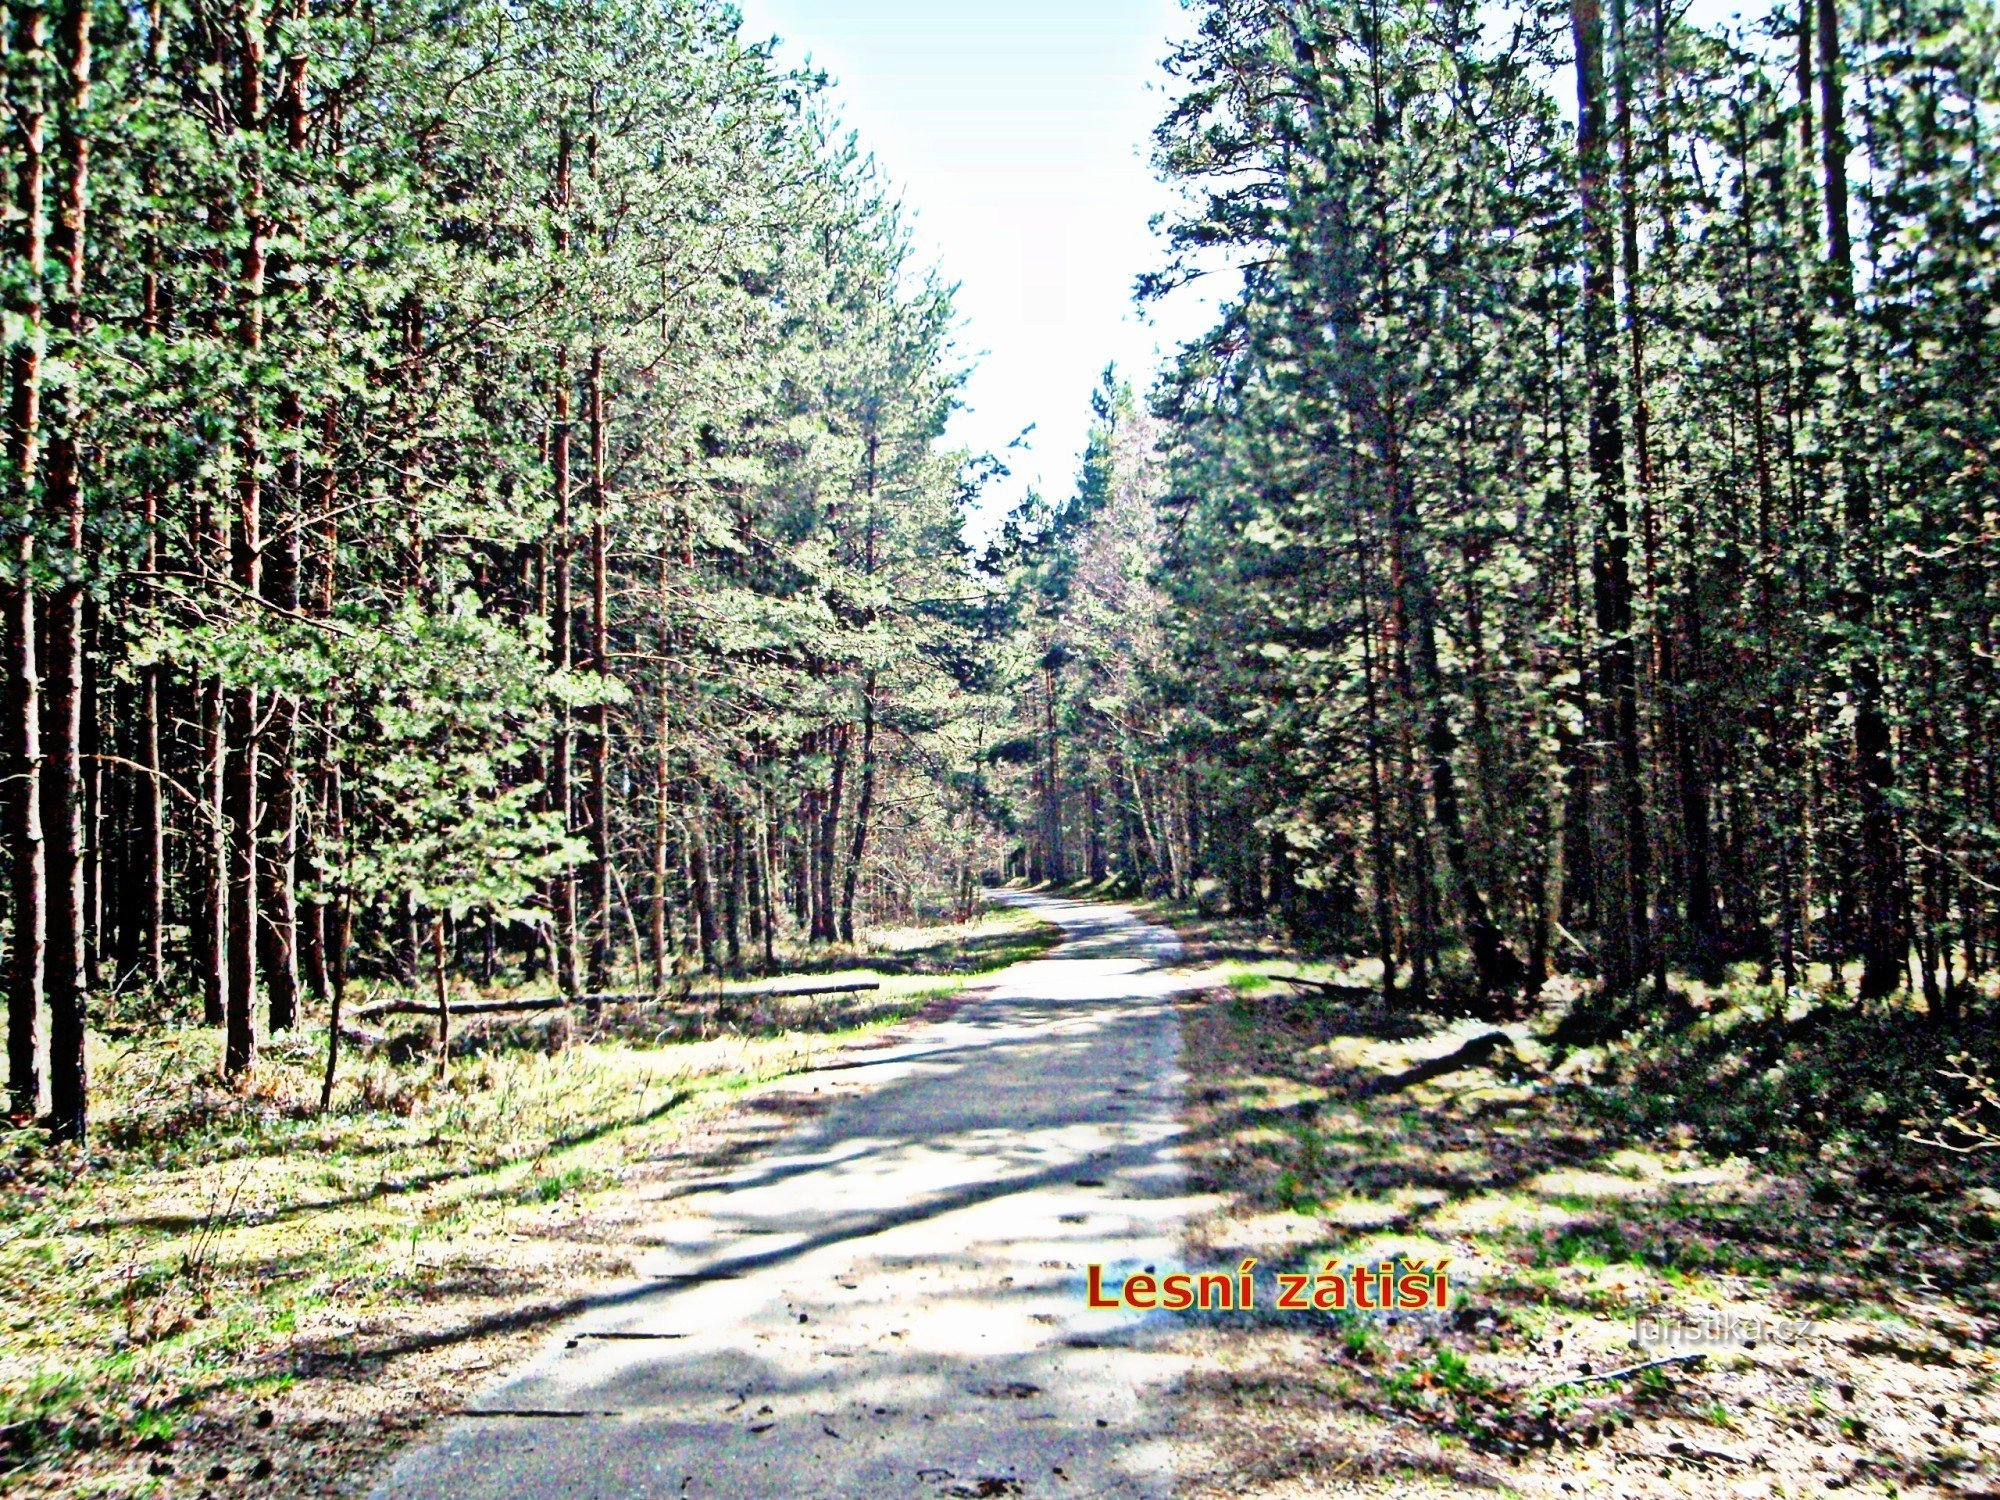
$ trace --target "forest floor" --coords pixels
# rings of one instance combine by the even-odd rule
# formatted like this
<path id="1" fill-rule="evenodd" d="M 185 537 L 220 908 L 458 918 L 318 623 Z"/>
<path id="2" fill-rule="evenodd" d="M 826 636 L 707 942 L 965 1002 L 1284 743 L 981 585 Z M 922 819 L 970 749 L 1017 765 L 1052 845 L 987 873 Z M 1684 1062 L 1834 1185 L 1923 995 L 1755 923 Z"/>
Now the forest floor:
<path id="1" fill-rule="evenodd" d="M 1191 1227 L 1189 1266 L 1230 1267 L 1255 1254 L 1266 1272 L 1399 1259 L 1447 1262 L 1454 1306 L 1443 1314 L 1224 1314 L 1187 1325 L 1183 1343 L 1199 1367 L 1182 1392 L 1190 1449 L 1208 1456 L 1188 1492 L 1199 1497 L 1490 1494 L 1622 1497 L 2000 1494 L 2000 1163 L 1993 1152 L 1960 1156 L 1912 1140 L 1938 1123 L 1936 1077 L 1955 1046 L 1993 1056 L 1992 1034 L 1942 1041 L 1908 1010 L 1777 997 L 1746 970 L 1727 988 L 1695 994 L 1693 1024 L 1559 1059 L 1537 1040 L 1554 1017 L 1514 1026 L 1490 1066 L 1425 1069 L 1489 1027 L 1385 1011 L 1375 999 L 1304 991 L 1265 978 L 1275 972 L 1329 977 L 1328 966 L 1294 964 L 1252 925 L 1141 905 L 1176 926 L 1217 984 L 1184 1001 L 1189 1133 L 1197 1186 L 1220 1195 L 1221 1207 Z"/>
<path id="2" fill-rule="evenodd" d="M 346 1060 L 330 1113 L 316 1113 L 324 1032 L 307 1028 L 267 1045 L 249 1089 L 224 1087 L 217 1032 L 141 1017 L 91 1037 L 96 1133 L 87 1152 L 47 1149 L 30 1130 L 0 1141 L 0 1287 L 8 1301 L 0 1360 L 0 1491 L 30 1496 L 337 1495 L 371 1460 L 462 1399 L 467 1375 L 505 1365 L 534 1345 L 593 1285 L 625 1272 L 647 1187 L 731 1163 L 821 1104 L 806 1074 L 842 1048 L 887 1043 L 898 1025 L 947 1012 L 975 978 L 1044 952 L 1058 935 L 1027 913 L 990 912 L 968 924 L 872 934 L 866 947 L 798 966 L 822 981 L 880 979 L 881 989 L 841 995 L 758 996 L 769 980 L 706 986 L 674 1003 L 603 1008 L 554 1047 L 550 1021 L 459 1021 L 442 1080 L 421 1019 Z"/>

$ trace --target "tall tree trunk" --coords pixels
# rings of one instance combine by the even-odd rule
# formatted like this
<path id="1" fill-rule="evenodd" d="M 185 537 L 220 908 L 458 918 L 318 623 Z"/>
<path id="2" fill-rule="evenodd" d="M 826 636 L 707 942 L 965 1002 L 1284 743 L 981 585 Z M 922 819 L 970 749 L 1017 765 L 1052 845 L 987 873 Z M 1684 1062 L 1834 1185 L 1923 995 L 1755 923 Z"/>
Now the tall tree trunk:
<path id="1" fill-rule="evenodd" d="M 142 771 L 135 782 L 137 866 L 129 875 L 137 889 L 131 894 L 139 909 L 138 969 L 147 984 L 158 991 L 166 982 L 165 943 L 168 881 L 164 789 L 165 774 L 160 733 L 163 667 L 156 663 L 141 669 L 138 747 Z M 149 496 L 145 569 L 150 575 L 157 570 L 157 496 Z"/>
<path id="2" fill-rule="evenodd" d="M 1872 635 L 1877 576 L 1874 504 L 1863 435 L 1865 400 L 1862 392 L 1851 236 L 1848 221 L 1847 141 L 1837 0 L 1817 0 L 1821 134 L 1830 305 L 1839 325 L 1841 381 L 1838 425 L 1845 550 L 1841 610 L 1854 636 L 1849 674 L 1860 812 L 1858 842 L 1863 908 L 1861 998 L 1887 997 L 1902 985 L 1908 941 L 1902 914 L 1902 861 L 1891 807 L 1896 776 L 1891 739 L 1884 710 L 1880 662 Z"/>
<path id="3" fill-rule="evenodd" d="M 776 890 L 782 837 L 777 818 L 773 815 L 767 790 L 760 786 L 759 856 L 763 902 L 761 965 L 764 973 L 768 974 L 776 968 L 775 947 L 778 925 L 778 898 Z"/>
<path id="4" fill-rule="evenodd" d="M 740 812 L 732 804 L 725 818 L 730 860 L 728 881 L 724 893 L 725 945 L 728 966 L 733 972 L 742 966 L 742 934 L 745 904 L 744 843 Z"/>
<path id="5" fill-rule="evenodd" d="M 1578 95 L 1579 200 L 1583 250 L 1583 358 L 1590 395 L 1588 455 L 1598 516 L 1594 571 L 1599 681 L 1606 714 L 1615 802 L 1617 867 L 1599 874 L 1611 897 L 1604 925 L 1604 985 L 1609 994 L 1630 994 L 1651 967 L 1648 909 L 1648 854 L 1641 772 L 1630 560 L 1631 527 L 1624 475 L 1625 437 L 1615 353 L 1615 227 L 1607 192 L 1609 156 L 1605 116 L 1603 24 L 1597 0 L 1571 0 Z"/>
<path id="6" fill-rule="evenodd" d="M 230 846 L 228 873 L 228 994 L 226 1008 L 225 1070 L 232 1078 L 249 1072 L 256 1058 L 255 1010 L 258 982 L 259 692 L 254 686 L 238 685 L 226 693 L 224 799 Z M 246 236 L 240 271 L 239 346 L 249 373 L 262 362 L 267 223 L 264 215 L 262 167 L 256 142 L 264 122 L 263 83 L 265 23 L 260 0 L 245 0 L 240 11 L 240 69 L 237 123 L 242 139 L 241 189 Z M 231 575 L 242 610 L 253 611 L 262 591 L 262 441 L 254 383 L 244 394 L 237 423 L 237 494 L 231 537 Z"/>
<path id="7" fill-rule="evenodd" d="M 871 670 L 864 679 L 860 779 L 840 908 L 840 939 L 851 945 L 855 940 L 854 913 L 857 885 L 868 842 L 876 785 L 875 733 L 876 729 L 875 698 L 877 675 Z"/>
<path id="8" fill-rule="evenodd" d="M 1634 61 L 1638 51 L 1630 19 L 1630 0 L 1613 0 L 1616 60 L 1613 82 L 1619 169 L 1620 269 L 1623 288 L 1634 480 L 1640 511 L 1639 529 L 1644 545 L 1643 598 L 1652 607 L 1658 585 L 1658 530 L 1648 394 L 1639 225 L 1640 166 L 1634 128 Z M 1650 850 L 1642 805 L 1636 831 L 1647 856 L 1631 897 L 1642 909 L 1646 941 L 1641 972 L 1650 967 L 1662 998 L 1666 992 L 1665 944 L 1657 939 Z M 1663 610 L 1653 609 L 1653 654 L 1662 684 L 1668 743 L 1677 745 L 1681 738 L 1670 625 Z M 1638 688 L 1635 670 L 1633 775 L 1638 776 L 1636 705 Z M 1691 805 L 1683 798 L 1683 812 Z"/>
<path id="9" fill-rule="evenodd" d="M 336 1077 L 345 987 L 344 959 L 331 964 L 332 989 L 329 1009 L 327 1053 L 318 1110 L 324 1114 L 330 1106 Z M 330 957 L 344 955 L 347 930 L 347 908 L 344 900 L 331 905 L 328 912 L 328 934 Z"/>
<path id="10" fill-rule="evenodd" d="M 167 876 L 165 782 L 161 735 L 164 665 L 155 661 L 139 670 L 139 722 L 136 733 L 140 770 L 136 787 L 135 869 L 128 876 L 139 911 L 139 965 L 146 982 L 157 991 L 164 986 Z M 141 583 L 135 593 L 135 606 L 149 611 L 157 607 L 157 586 L 160 564 L 160 485 L 149 469 L 142 484 L 140 521 L 142 526 Z M 161 335 L 161 247 L 156 225 L 146 235 L 140 333 L 148 345 Z M 162 0 L 153 0 L 148 23 L 149 77 L 158 78 L 164 67 L 164 33 Z M 149 162 L 143 178 L 149 198 L 158 193 L 157 169 Z"/>
<path id="11" fill-rule="evenodd" d="M 713 870 L 705 824 L 707 810 L 704 802 L 698 802 L 690 811 L 686 821 L 689 867 L 702 969 L 711 973 L 717 970 L 719 929 L 715 898 Z"/>
<path id="12" fill-rule="evenodd" d="M 1060 766 L 1060 734 L 1057 712 L 1057 682 L 1059 665 L 1053 654 L 1042 664 L 1045 696 L 1046 767 L 1043 780 L 1045 847 L 1044 878 L 1051 884 L 1063 884 L 1068 880 L 1063 837 L 1063 795 Z"/>
<path id="13" fill-rule="evenodd" d="M 574 665 L 571 589 L 572 518 L 572 392 L 567 347 L 556 350 L 552 386 L 553 411 L 549 437 L 550 464 L 553 478 L 555 513 L 548 551 L 550 629 L 555 668 L 567 673 Z M 579 993 L 578 884 L 574 870 L 565 869 L 553 878 L 557 980 L 563 996 Z M 572 768 L 574 733 L 569 707 L 558 704 L 546 793 L 566 832 L 573 829 L 574 802 Z M 566 123 L 559 133 L 554 193 L 558 256 L 566 258 L 569 250 L 572 136 Z"/>
<path id="14" fill-rule="evenodd" d="M 1559 318 L 1551 383 L 1554 389 L 1558 466 L 1558 554 L 1564 601 L 1560 617 L 1569 641 L 1568 688 L 1560 696 L 1567 711 L 1554 714 L 1561 797 L 1558 852 L 1551 862 L 1558 887 L 1549 903 L 1550 923 L 1557 925 L 1580 914 L 1593 929 L 1599 904 L 1592 808 L 1596 799 L 1589 741 L 1590 707 L 1584 574 L 1576 494 L 1568 328 Z"/>
<path id="15" fill-rule="evenodd" d="M 1396 731 L 1406 839 L 1409 847 L 1409 877 L 1406 883 L 1410 910 L 1407 924 L 1412 996 L 1420 1003 L 1430 995 L 1430 967 L 1437 949 L 1436 892 L 1430 830 L 1417 763 L 1413 722 L 1420 703 L 1416 666 L 1418 651 L 1413 606 L 1417 597 L 1410 586 L 1410 518 L 1404 515 L 1404 489 L 1399 442 L 1394 426 L 1385 422 L 1377 434 L 1382 487 L 1389 510 L 1389 619 L 1396 704 Z"/>
<path id="16" fill-rule="evenodd" d="M 654 778 L 653 876 L 650 897 L 650 914 L 653 986 L 656 993 L 665 991 L 672 957 L 668 915 L 671 860 L 671 696 L 663 664 L 674 643 L 668 624 L 670 603 L 668 551 L 663 547 L 657 562 L 656 609 L 664 648 L 654 732 Z"/>
<path id="17" fill-rule="evenodd" d="M 339 561 L 336 448 L 338 425 L 336 408 L 329 403 L 322 418 L 320 469 L 317 482 L 319 506 L 316 609 L 321 619 L 332 615 Z M 313 838 L 302 842 L 300 863 L 308 870 L 314 869 L 314 840 L 322 853 L 339 853 L 341 828 L 337 753 L 330 724 L 321 721 L 312 733 L 316 761 L 312 782 L 319 812 L 312 826 Z M 307 904 L 300 947 L 304 978 L 310 994 L 325 1003 L 331 996 L 335 916 L 332 904 L 323 892 Z"/>
<path id="18" fill-rule="evenodd" d="M 42 1108 L 41 1011 L 45 986 L 46 873 L 40 790 L 42 751 L 34 566 L 34 514 L 39 476 L 45 330 L 43 296 L 46 260 L 44 71 L 46 55 L 46 15 L 39 0 L 18 0 L 11 9 L 10 91 L 18 144 L 13 171 L 17 214 L 9 232 L 10 252 L 21 268 L 9 311 L 21 320 L 8 351 L 9 396 L 5 522 L 11 583 L 0 584 L 0 608 L 4 610 L 4 758 L 0 760 L 0 805 L 11 872 L 8 990 L 10 1101 L 16 1114 L 35 1115 Z"/>
<path id="19" fill-rule="evenodd" d="M 447 972 L 447 950 L 444 913 L 432 912 L 430 924 L 430 940 L 434 993 L 437 1017 L 437 1067 L 439 1076 L 443 1077 L 448 1068 L 450 1045 L 450 1011 Z"/>
<path id="20" fill-rule="evenodd" d="M 267 847 L 260 862 L 260 964 L 267 993 L 268 1025 L 273 1032 L 289 1029 L 296 1022 L 299 984 L 299 933 L 297 891 L 299 840 L 297 757 L 299 714 L 297 701 L 287 694 L 272 706 L 264 764 Z M 301 530 L 306 518 L 306 487 L 303 448 L 304 406 L 296 389 L 285 394 L 281 419 L 287 436 L 282 495 L 289 512 L 280 521 L 272 563 L 265 576 L 265 596 L 288 614 L 296 614 L 300 600 Z M 307 54 L 305 50 L 306 0 L 293 0 L 290 17 L 292 46 L 285 57 L 278 111 L 284 123 L 286 149 L 296 157 L 305 149 Z"/>
<path id="21" fill-rule="evenodd" d="M 590 984 L 600 991 L 607 985 L 612 945 L 612 851 L 610 835 L 609 764 L 609 705 L 601 702 L 590 708 L 589 820 L 592 863 L 589 888 Z M 592 667 L 601 678 L 611 676 L 608 637 L 608 530 L 605 515 L 606 424 L 603 347 L 591 350 L 589 373 L 590 474 L 592 597 Z"/>
<path id="22" fill-rule="evenodd" d="M 291 1028 L 297 1020 L 298 982 L 298 924 L 297 919 L 298 807 L 295 755 L 298 725 L 297 703 L 287 695 L 271 705 L 263 755 L 264 785 L 261 796 L 268 836 L 258 864 L 260 885 L 259 920 L 260 969 L 266 992 L 268 1026 L 273 1033 Z M 295 446 L 285 460 L 285 488 L 295 512 L 284 520 L 265 578 L 265 597 L 288 613 L 297 611 L 300 557 L 297 498 L 303 489 L 303 462 Z M 301 420 L 294 397 L 288 397 L 285 421 L 296 441 Z"/>
<path id="23" fill-rule="evenodd" d="M 747 898 L 750 910 L 750 939 L 757 950 L 760 972 L 770 972 L 774 937 L 771 930 L 773 906 L 769 889 L 770 873 L 768 859 L 769 838 L 767 800 L 764 793 L 762 756 L 756 763 L 757 800 L 751 811 L 751 820 L 747 840 Z"/>
<path id="24" fill-rule="evenodd" d="M 228 877 L 229 845 L 223 792 L 225 759 L 224 728 L 225 706 L 220 682 L 212 677 L 202 683 L 199 693 L 201 760 L 199 877 L 196 904 L 196 962 L 202 987 L 205 1026 L 224 1027 L 228 1010 Z M 212 546 L 204 545 L 209 557 L 204 570 L 215 572 Z M 203 508 L 216 525 L 212 504 L 204 501 Z M 204 538 L 205 544 L 214 541 L 212 532 Z"/>
<path id="25" fill-rule="evenodd" d="M 1367 540 L 1363 538 L 1357 545 L 1361 584 L 1361 638 L 1363 658 L 1365 729 L 1369 784 L 1369 827 L 1375 945 L 1382 972 L 1382 994 L 1385 1004 L 1395 999 L 1398 966 L 1395 949 L 1393 915 L 1395 861 L 1388 830 L 1388 818 L 1383 785 L 1374 593 Z"/>
<path id="26" fill-rule="evenodd" d="M 834 880 L 837 851 L 837 834 L 844 803 L 850 745 L 851 725 L 842 724 L 827 731 L 833 750 L 832 766 L 825 800 L 819 811 L 816 829 L 809 830 L 814 842 L 813 857 L 814 897 L 812 935 L 814 942 L 831 943 L 837 938 Z"/>
<path id="27" fill-rule="evenodd" d="M 82 757 L 85 727 L 84 506 L 80 468 L 82 408 L 74 380 L 64 382 L 50 424 L 46 504 L 50 525 L 65 554 L 62 579 L 48 600 L 45 618 L 47 671 L 41 792 L 47 882 L 45 987 L 49 1014 L 49 1077 L 52 1124 L 57 1138 L 83 1141 L 88 1117 L 85 1043 L 88 978 L 85 871 L 85 782 Z M 58 154 L 65 180 L 51 245 L 63 270 L 62 289 L 51 320 L 72 363 L 78 358 L 83 319 L 89 143 L 84 131 L 91 81 L 91 11 L 87 0 L 66 0 L 57 46 L 65 84 L 58 116 Z"/>

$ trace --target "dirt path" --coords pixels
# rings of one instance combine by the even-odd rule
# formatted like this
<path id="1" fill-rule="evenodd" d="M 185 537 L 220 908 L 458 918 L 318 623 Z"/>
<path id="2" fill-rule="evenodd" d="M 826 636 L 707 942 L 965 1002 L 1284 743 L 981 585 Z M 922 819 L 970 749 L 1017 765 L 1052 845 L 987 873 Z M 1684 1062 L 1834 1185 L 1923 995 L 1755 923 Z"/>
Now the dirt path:
<path id="1" fill-rule="evenodd" d="M 381 1500 L 464 1497 L 1152 1496 L 1172 1488 L 1166 1395 L 1183 1363 L 1160 1347 L 1165 1328 L 1084 1308 L 1084 1266 L 1101 1260 L 1115 1272 L 1173 1260 L 1191 1205 L 1173 1143 L 1179 1130 L 1179 1039 L 1173 1004 L 1178 939 L 1119 908 L 1008 893 L 1066 931 L 1051 957 L 1005 971 L 991 989 L 892 1048 L 827 1067 L 824 1086 L 849 1096 L 729 1176 L 662 1192 L 652 1254 L 635 1281 L 609 1288 L 512 1378 L 467 1399 L 466 1414 L 404 1457 L 373 1492 Z"/>

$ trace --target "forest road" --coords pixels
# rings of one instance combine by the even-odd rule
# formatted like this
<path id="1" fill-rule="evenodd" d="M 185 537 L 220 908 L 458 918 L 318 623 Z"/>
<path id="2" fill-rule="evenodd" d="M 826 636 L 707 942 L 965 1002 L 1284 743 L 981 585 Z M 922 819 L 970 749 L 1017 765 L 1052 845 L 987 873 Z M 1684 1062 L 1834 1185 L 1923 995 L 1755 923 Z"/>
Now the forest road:
<path id="1" fill-rule="evenodd" d="M 377 1500 L 678 1497 L 1150 1497 L 1170 1494 L 1175 1464 L 1168 1396 L 1185 1363 L 1162 1347 L 1170 1315 L 1087 1310 L 1085 1266 L 1100 1261 L 1111 1286 L 1127 1271 L 1178 1264 L 1179 1228 L 1194 1207 L 1176 1147 L 1181 1079 L 1175 1006 L 1179 940 L 1121 908 L 1008 891 L 996 895 L 1062 926 L 1066 939 L 1046 957 L 1006 970 L 947 1018 L 916 1028 L 888 1049 L 852 1051 L 812 1075 L 833 1106 L 726 1175 L 678 1188 L 634 1282 L 609 1289 L 533 1358 L 400 1460 L 372 1492 Z"/>

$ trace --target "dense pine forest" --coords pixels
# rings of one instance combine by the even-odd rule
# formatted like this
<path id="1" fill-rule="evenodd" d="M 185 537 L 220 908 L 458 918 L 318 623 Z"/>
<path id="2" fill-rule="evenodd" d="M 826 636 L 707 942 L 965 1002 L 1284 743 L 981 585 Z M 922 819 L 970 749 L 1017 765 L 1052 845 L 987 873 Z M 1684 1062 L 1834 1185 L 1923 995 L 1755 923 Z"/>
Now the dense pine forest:
<path id="1" fill-rule="evenodd" d="M 722 6 L 96 7 L 9 11 L 6 959 L 13 1106 L 83 1132 L 90 996 L 139 989 L 197 995 L 233 1073 L 352 974 L 540 973 L 565 996 L 772 961 L 781 932 L 852 942 L 858 917 L 968 892 L 995 835 L 1032 880 L 1111 879 L 1277 914 L 1300 939 L 1379 958 L 1382 987 L 1506 1013 L 1562 971 L 1596 982 L 1582 1036 L 1641 993 L 1748 958 L 1795 988 L 1811 964 L 1868 999 L 1909 987 L 1949 1020 L 1997 959 L 2000 790 L 1991 761 L 1996 202 L 1988 158 L 2000 88 L 1991 17 L 1976 4 L 1785 8 L 1727 36 L 1652 9 L 1207 5 L 1167 68 L 1179 96 L 1157 135 L 1157 165 L 1183 203 L 1146 294 L 1240 271 L 1241 291 L 1149 397 L 1107 375 L 1077 491 L 1058 505 L 1031 497 L 975 563 L 960 532 L 981 468 L 939 443 L 957 383 L 949 290 L 914 261 L 895 199 L 820 102 L 823 79 L 781 69 Z"/>
<path id="2" fill-rule="evenodd" d="M 1030 876 L 1107 878 L 1277 914 L 1300 939 L 1380 959 L 1383 990 L 1507 1015 L 1564 972 L 1595 992 L 1569 1023 L 1573 1040 L 1603 1033 L 1683 974 L 1718 982 L 1731 964 L 1876 1000 L 1907 988 L 1939 1020 L 1954 1021 L 2000 959 L 2000 789 L 1994 757 L 2000 241 L 1993 145 L 2000 119 L 2000 24 L 1982 3 L 1782 6 L 1739 32 L 1702 29 L 1668 6 L 1370 4 L 1208 4 L 1168 67 L 1178 98 L 1157 135 L 1157 168 L 1182 191 L 1170 266 L 1148 278 L 1149 293 L 1241 266 L 1243 283 L 1210 335 L 1185 350 L 1148 409 L 1108 379 L 1081 485 L 1061 506 L 1032 505 L 1012 519 L 1003 550 L 1020 618 L 1016 739 Z"/>
<path id="3" fill-rule="evenodd" d="M 961 530 L 981 469 L 939 443 L 957 383 L 949 290 L 914 261 L 895 199 L 820 102 L 821 79 L 780 68 L 722 5 L 111 9 L 78 3 L 10 11 L 5 863 L 11 1092 L 16 1111 L 83 1133 L 90 996 L 139 988 L 197 995 L 233 1073 L 353 974 L 540 973 L 565 996 L 772 961 L 781 932 L 853 942 L 858 915 L 968 894 L 992 836 L 1012 836 L 1031 880 L 1114 879 L 1278 914 L 1300 939 L 1379 958 L 1382 988 L 1505 1014 L 1562 971 L 1595 981 L 1573 1033 L 1609 1026 L 1626 1000 L 1750 959 L 1794 988 L 1812 964 L 1868 1000 L 1908 988 L 1950 1020 L 1997 958 L 2000 790 L 1992 762 L 1996 200 L 1987 156 L 2000 98 L 1992 19 L 1979 5 L 1799 6 L 1727 35 L 1625 3 L 1480 16 L 1467 6 L 1209 6 L 1167 67 L 1180 95 L 1157 134 L 1157 164 L 1184 204 L 1146 293 L 1240 271 L 1241 290 L 1148 399 L 1108 374 L 1075 495 L 1025 503 L 975 564 Z"/>
<path id="4" fill-rule="evenodd" d="M 17 1113 L 45 1098 L 60 1133 L 84 1133 L 90 997 L 141 988 L 191 994 L 227 1036 L 227 1072 L 250 1073 L 260 1038 L 337 999 L 348 973 L 493 972 L 497 951 L 569 994 L 768 957 L 779 925 L 852 940 L 857 914 L 914 900 L 865 861 L 883 822 L 937 885 L 957 871 L 947 697 L 965 671 L 959 465 L 936 447 L 955 383 L 949 292 L 913 261 L 895 202 L 820 103 L 823 80 L 779 68 L 721 4 L 54 6 L 9 10 L 5 782 L 10 1080 Z"/>
<path id="5" fill-rule="evenodd" d="M 1085 441 L 1038 481 L 982 411 L 976 350 L 996 326 L 844 107 L 851 97 L 727 0 L 4 0 L 0 340 L 0 1486 L 23 1494 L 1979 1494 L 2000 1481 L 2000 13 L 1993 0 L 1781 0 L 1742 19 L 1662 0 L 1181 0 L 1148 106 L 1156 255 L 1119 272 L 1162 324 L 1201 329 L 1146 367 L 1107 363 Z M 873 88 L 995 125 L 990 156 L 962 163 L 989 226 L 1083 259 L 1063 194 L 1116 194 L 1084 168 L 1023 195 L 1039 120 L 988 85 L 1027 62 L 1034 110 L 1075 84 L 1028 0 L 811 0 L 879 47 Z M 1246 1287 L 1435 1273 L 1425 1309 L 1100 1300 L 1100 1272 L 1146 1297 L 1191 1274 Z M 1023 318 L 1049 403 L 1082 397 L 1104 351 Z M 1134 3 L 1076 7 L 1108 33 L 1161 20 Z"/>

